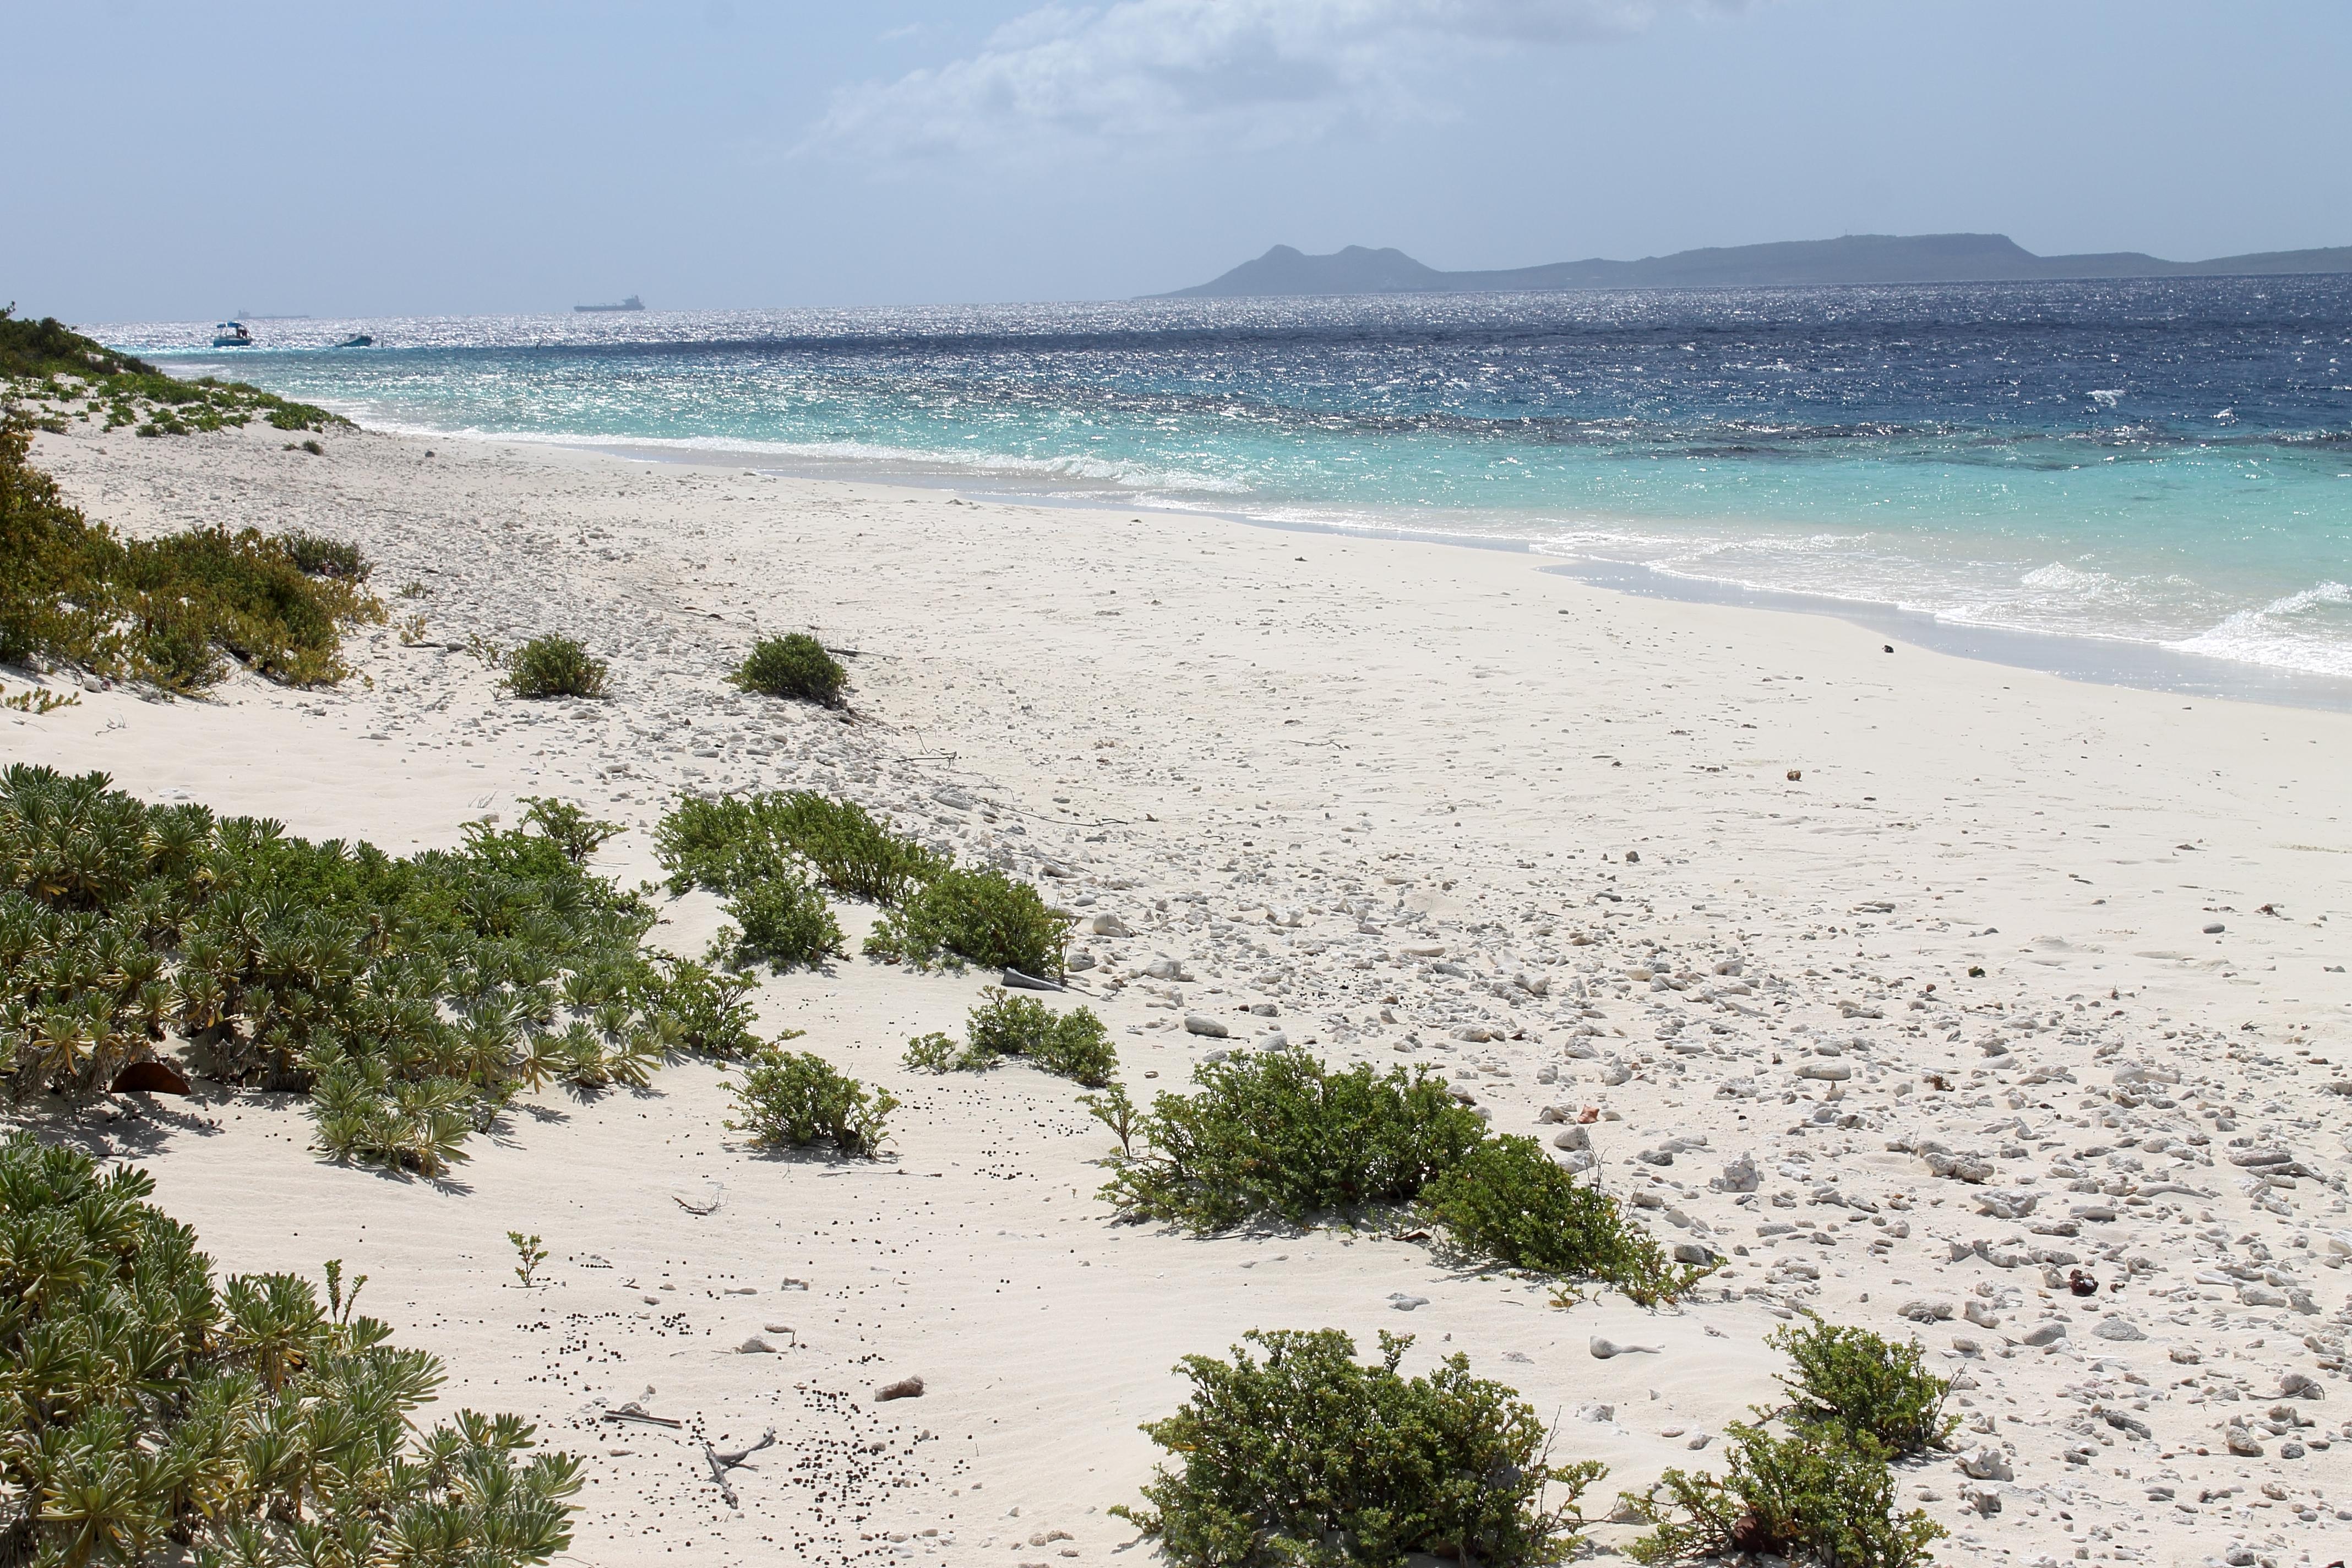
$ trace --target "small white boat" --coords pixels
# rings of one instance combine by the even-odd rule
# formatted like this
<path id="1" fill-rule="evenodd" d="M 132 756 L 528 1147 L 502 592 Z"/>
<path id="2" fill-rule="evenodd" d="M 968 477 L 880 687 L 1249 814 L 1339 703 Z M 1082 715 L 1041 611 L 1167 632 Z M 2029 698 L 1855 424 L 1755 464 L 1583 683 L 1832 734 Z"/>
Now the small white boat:
<path id="1" fill-rule="evenodd" d="M 250 331 L 243 323 L 232 321 L 216 324 L 212 342 L 213 347 L 241 347 L 253 346 L 254 341 Z"/>

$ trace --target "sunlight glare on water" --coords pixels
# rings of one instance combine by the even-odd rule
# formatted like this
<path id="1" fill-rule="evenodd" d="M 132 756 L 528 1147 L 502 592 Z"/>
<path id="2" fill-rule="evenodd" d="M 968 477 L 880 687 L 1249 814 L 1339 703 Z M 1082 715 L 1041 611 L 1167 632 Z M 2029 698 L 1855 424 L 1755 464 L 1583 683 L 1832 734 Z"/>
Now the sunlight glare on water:
<path id="1" fill-rule="evenodd" d="M 735 454 L 789 472 L 932 477 L 961 487 L 1234 513 L 1264 520 L 1484 538 L 1702 581 L 1900 606 L 1960 624 L 2126 639 L 2298 672 L 2352 675 L 2352 277 L 2020 285 L 1453 296 L 261 323 L 259 349 L 226 355 L 208 349 L 209 323 L 93 326 L 95 335 L 192 374 L 220 371 L 393 429 Z M 367 351 L 330 346 L 356 331 L 377 339 Z"/>

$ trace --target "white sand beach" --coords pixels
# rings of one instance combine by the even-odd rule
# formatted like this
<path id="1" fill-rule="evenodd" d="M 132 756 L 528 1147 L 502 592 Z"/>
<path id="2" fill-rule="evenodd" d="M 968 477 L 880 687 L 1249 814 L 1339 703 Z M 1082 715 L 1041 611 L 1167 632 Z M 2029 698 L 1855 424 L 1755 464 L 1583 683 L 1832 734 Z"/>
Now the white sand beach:
<path id="1" fill-rule="evenodd" d="M 266 427 L 164 440 L 83 429 L 38 438 L 33 456 L 91 516 L 134 533 L 215 522 L 320 531 L 362 544 L 395 622 L 353 639 L 352 680 L 308 692 L 239 675 L 205 700 L 96 689 L 47 716 L 0 712 L 0 761 L 107 771 L 121 787 L 405 852 L 548 794 L 631 826 L 596 862 L 627 884 L 659 877 L 648 830 L 677 793 L 813 786 L 849 797 L 1132 936 L 1081 935 L 1076 974 L 1137 1092 L 1180 1087 L 1205 1053 L 1283 1040 L 1333 1062 L 1432 1063 L 1507 1131 L 1588 1140 L 1592 1172 L 1663 1237 L 1727 1259 L 1689 1303 L 1653 1312 L 1609 1294 L 1563 1310 L 1547 1289 L 1369 1228 L 1194 1237 L 1122 1224 L 1094 1196 L 1114 1142 L 1066 1082 L 1022 1066 L 936 1078 L 900 1065 L 910 1035 L 956 1027 L 991 974 L 915 974 L 860 958 L 761 984 L 762 1020 L 903 1102 L 881 1162 L 775 1158 L 730 1136 L 724 1074 L 675 1065 L 643 1092 L 534 1096 L 443 1183 L 326 1163 L 293 1100 L 204 1086 L 190 1100 L 134 1096 L 43 1132 L 144 1164 L 224 1271 L 345 1266 L 368 1276 L 364 1305 L 450 1363 L 444 1405 L 520 1411 L 590 1463 L 572 1562 L 1097 1563 L 1150 1554 L 1109 1506 L 1135 1502 L 1157 1453 L 1137 1428 L 1182 1397 L 1174 1363 L 1263 1327 L 1411 1331 L 1410 1371 L 1455 1351 L 1559 1421 L 1558 1452 L 1610 1465 L 1589 1506 L 1718 1457 L 1725 1425 L 1778 1393 L 1763 1336 L 1799 1310 L 1921 1341 L 1957 1386 L 1958 1449 L 1901 1471 L 1902 1494 L 1952 1529 L 1942 1563 L 2328 1563 L 2352 1541 L 2352 1217 L 2344 1190 L 2352 1127 L 2352 716 L 2104 687 L 1896 646 L 1838 619 L 1635 598 L 1586 586 L 1523 554 L 1005 501 L 539 447 L 336 432 L 314 458 Z M 807 629 L 848 650 L 856 722 L 722 683 L 755 635 Z M 466 647 L 573 635 L 614 664 L 610 701 L 521 702 Z M 669 898 L 654 942 L 698 953 L 720 918 L 705 893 Z M 733 1448 L 779 1436 L 718 1489 L 698 1439 Z M 545 1237 L 540 1286 L 516 1281 L 509 1230 Z M 633 1399 L 681 1427 L 602 1419 Z M 913 1374 L 922 1396 L 877 1404 L 876 1387 Z"/>

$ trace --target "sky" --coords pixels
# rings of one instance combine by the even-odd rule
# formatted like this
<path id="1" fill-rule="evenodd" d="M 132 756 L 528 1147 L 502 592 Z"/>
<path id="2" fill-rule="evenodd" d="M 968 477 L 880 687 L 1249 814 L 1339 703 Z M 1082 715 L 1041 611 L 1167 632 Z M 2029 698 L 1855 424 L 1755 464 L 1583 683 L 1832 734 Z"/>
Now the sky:
<path id="1" fill-rule="evenodd" d="M 211 319 L 232 311 L 349 316 L 540 311 L 637 292 L 653 307 L 744 308 L 1120 298 L 1201 282 L 1269 247 L 1396 246 L 1436 268 L 1494 268 L 1850 233 L 2004 232 L 2035 252 L 2137 249 L 2177 258 L 2352 243 L 2352 5 L 2336 0 L 1212 0 L 572 3 L 207 4 L 203 0 L 0 0 L 8 174 L 0 212 L 0 302 L 78 321 Z"/>

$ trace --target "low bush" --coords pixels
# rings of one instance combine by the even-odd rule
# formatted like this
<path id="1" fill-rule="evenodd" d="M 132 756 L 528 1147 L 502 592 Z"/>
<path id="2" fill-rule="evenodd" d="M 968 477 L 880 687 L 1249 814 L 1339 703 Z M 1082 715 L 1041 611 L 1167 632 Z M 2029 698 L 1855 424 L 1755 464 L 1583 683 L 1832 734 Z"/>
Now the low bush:
<path id="1" fill-rule="evenodd" d="M 875 1158 L 887 1136 L 886 1118 L 900 1103 L 886 1091 L 873 1090 L 841 1074 L 814 1054 L 772 1051 L 757 1058 L 734 1090 L 739 1121 L 729 1119 L 724 1126 L 748 1134 L 753 1142 L 769 1147 L 803 1147 L 822 1140 L 846 1154 Z"/>
<path id="2" fill-rule="evenodd" d="M 871 955 L 923 967 L 970 963 L 1059 979 L 1071 919 L 1050 910 L 1035 889 L 989 868 L 961 868 L 856 805 L 807 791 L 677 801 L 656 830 L 656 846 L 675 892 L 698 884 L 730 897 L 771 880 L 794 880 L 806 869 L 835 893 L 869 900 L 886 909 L 863 947 Z"/>
<path id="3" fill-rule="evenodd" d="M 1034 887 L 1015 880 L 992 868 L 942 867 L 877 921 L 863 945 L 866 952 L 890 962 L 903 962 L 919 968 L 966 963 L 1014 970 L 1044 978 L 1061 979 L 1072 918 L 1052 911 Z"/>
<path id="4" fill-rule="evenodd" d="M 556 634 L 533 638 L 506 656 L 504 683 L 518 698 L 541 700 L 562 697 L 600 699 L 608 695 L 607 662 L 593 658 L 580 641 Z"/>
<path id="5" fill-rule="evenodd" d="M 1007 1058 L 1019 1057 L 1046 1071 L 1098 1089 L 1109 1083 L 1118 1058 L 1102 1021 L 1089 1009 L 1083 1007 L 1060 1015 L 1041 1002 L 990 987 L 967 1016 L 967 1040 L 961 1046 L 940 1033 L 911 1040 L 904 1061 L 911 1068 L 934 1071 L 984 1070 Z"/>
<path id="6" fill-rule="evenodd" d="M 1565 1171 L 1530 1137 L 1507 1135 L 1480 1140 L 1422 1190 L 1420 1204 L 1459 1248 L 1516 1267 L 1564 1279 L 1604 1280 L 1644 1306 L 1678 1299 L 1712 1269 L 1704 1265 L 1677 1266 L 1653 1236 L 1626 1218 L 1615 1198 Z"/>
<path id="7" fill-rule="evenodd" d="M 940 858 L 856 805 L 807 791 L 717 798 L 681 798 L 656 828 L 656 846 L 675 892 L 698 883 L 722 894 L 737 892 L 763 879 L 796 874 L 803 865 L 835 893 L 893 906 L 944 867 Z"/>
<path id="8" fill-rule="evenodd" d="M 176 1036 L 196 1068 L 228 1083 L 310 1092 L 320 1146 L 332 1156 L 376 1161 L 433 1175 L 446 1169 L 517 1091 L 553 1077 L 583 1086 L 636 1080 L 667 1050 L 735 1058 L 758 1048 L 742 982 L 641 948 L 652 912 L 577 863 L 564 812 L 542 808 L 512 831 L 474 824 L 461 847 L 394 859 L 371 845 L 303 841 L 267 819 L 219 818 L 199 805 L 149 805 L 111 788 L 107 778 L 20 765 L 0 772 L 0 1079 L 15 1097 L 96 1095 Z"/>
<path id="9" fill-rule="evenodd" d="M 1766 1343 L 1792 1356 L 1796 1375 L 1780 1377 L 1794 1402 L 1780 1412 L 1754 1411 L 1757 1422 L 1728 1426 L 1724 1476 L 1669 1469 L 1648 1492 L 1622 1499 L 1651 1532 L 1633 1543 L 1628 1554 L 1644 1565 L 1691 1562 L 1738 1552 L 1773 1552 L 1832 1568 L 1916 1568 L 1929 1561 L 1928 1546 L 1946 1532 L 1920 1511 L 1898 1512 L 1892 1460 L 1944 1440 L 1954 1425 L 1939 1415 L 1948 1383 L 1925 1372 L 1917 1345 L 1897 1345 L 1868 1331 L 1833 1326 L 1817 1320 L 1774 1331 Z M 1789 1429 L 1781 1435 L 1767 1429 L 1777 1419 Z"/>
<path id="10" fill-rule="evenodd" d="M 1197 1568 L 1277 1568 L 1357 1564 L 1400 1568 L 1416 1552 L 1498 1568 L 1559 1563 L 1577 1545 L 1581 1492 L 1607 1472 L 1600 1463 L 1552 1464 L 1545 1423 L 1507 1386 L 1471 1377 L 1464 1354 L 1445 1358 L 1426 1376 L 1403 1377 L 1396 1370 L 1412 1340 L 1382 1332 L 1381 1361 L 1360 1365 L 1349 1334 L 1332 1330 L 1251 1331 L 1228 1362 L 1192 1355 L 1179 1364 L 1192 1391 L 1175 1414 L 1141 1429 L 1178 1460 L 1142 1488 L 1149 1510 L 1112 1509 L 1155 1539 L 1168 1560 Z"/>
<path id="11" fill-rule="evenodd" d="M 1134 1139 L 1139 1123 L 1139 1112 L 1123 1085 L 1114 1082 L 1106 1086 L 1104 1093 L 1079 1096 L 1078 1101 L 1095 1119 L 1106 1126 L 1120 1142 L 1120 1158 L 1132 1158 Z"/>
<path id="12" fill-rule="evenodd" d="M 383 605 L 363 591 L 360 575 L 310 575 L 299 565 L 294 542 L 248 530 L 234 532 L 215 527 L 127 542 L 65 502 L 53 479 L 28 464 L 29 431 L 20 419 L 0 420 L 0 662 L 43 660 L 78 666 L 110 678 L 150 681 L 170 691 L 197 691 L 215 683 L 225 671 L 224 652 L 272 679 L 300 686 L 333 683 L 348 673 L 340 658 L 341 636 L 352 626 L 383 619 Z"/>
<path id="13" fill-rule="evenodd" d="M 814 637 L 802 632 L 760 640 L 728 679 L 742 689 L 776 697 L 812 701 L 826 707 L 840 706 L 847 679 L 846 670 Z"/>
<path id="14" fill-rule="evenodd" d="M 1325 1214 L 1409 1203 L 1486 1135 L 1484 1121 L 1453 1100 L 1442 1079 L 1398 1067 L 1379 1077 L 1367 1063 L 1332 1071 L 1300 1052 L 1244 1054 L 1195 1069 L 1193 1094 L 1161 1092 L 1137 1126 L 1143 1152 L 1106 1187 L 1104 1195 L 1130 1215 L 1167 1220 L 1204 1234 L 1264 1215 L 1299 1225 Z"/>
<path id="15" fill-rule="evenodd" d="M 248 530 L 236 533 L 212 527 L 129 545 L 125 574 L 138 623 L 144 627 L 149 678 L 174 689 L 197 689 L 215 679 L 206 658 L 176 657 L 157 649 L 217 646 L 264 676 L 296 687 L 331 684 L 349 674 L 340 658 L 340 636 L 346 626 L 384 618 L 381 604 L 361 593 L 356 577 L 312 576 L 299 564 L 286 542 Z"/>
<path id="16" fill-rule="evenodd" d="M 1123 1155 L 1101 1195 L 1130 1217 L 1162 1219 L 1202 1234 L 1266 1216 L 1297 1226 L 1332 1213 L 1415 1204 L 1463 1251 L 1562 1279 L 1600 1280 L 1646 1304 L 1677 1298 L 1706 1270 L 1676 1268 L 1661 1247 L 1606 1194 L 1575 1179 L 1527 1138 L 1490 1138 L 1483 1120 L 1454 1100 L 1443 1079 L 1396 1067 L 1381 1077 L 1367 1063 L 1334 1070 L 1298 1052 L 1245 1054 L 1195 1068 L 1193 1093 L 1161 1092 L 1122 1140 L 1141 1149 Z"/>
<path id="17" fill-rule="evenodd" d="M 373 568 L 358 545 L 298 530 L 281 536 L 290 560 L 300 571 L 310 576 L 334 578 L 356 583 L 366 581 Z"/>
<path id="18" fill-rule="evenodd" d="M 522 797 L 524 822 L 536 827 L 557 846 L 574 866 L 583 865 L 605 842 L 625 831 L 621 824 L 593 818 L 578 805 L 550 797 Z"/>
<path id="19" fill-rule="evenodd" d="M 663 1050 L 676 1050 L 724 1061 L 741 1059 L 758 1054 L 763 1045 L 755 1032 L 756 1008 L 747 998 L 757 983 L 740 974 L 723 973 L 691 961 L 666 957 L 658 965 L 643 967 L 632 975 L 627 1000 L 646 1021 L 647 1031 Z M 798 1031 L 786 1031 L 779 1040 L 798 1037 Z"/>
<path id="20" fill-rule="evenodd" d="M 842 934 L 822 894 L 794 875 L 787 873 L 753 882 L 727 900 L 722 907 L 737 925 L 733 931 L 722 930 L 719 944 L 740 964 L 764 963 L 777 974 L 794 967 L 814 967 L 842 952 Z"/>
<path id="21" fill-rule="evenodd" d="M 1706 1561 L 1739 1554 L 1769 1552 L 1829 1568 L 1917 1568 L 1932 1560 L 1928 1548 L 1947 1532 L 1920 1510 L 1900 1513 L 1887 1450 L 1874 1438 L 1834 1423 L 1803 1425 L 1781 1436 L 1758 1426 L 1735 1423 L 1727 1427 L 1724 1477 L 1670 1468 L 1648 1493 L 1624 1497 L 1637 1521 L 1651 1527 L 1626 1550 L 1633 1561 L 1646 1565 Z"/>
<path id="22" fill-rule="evenodd" d="M 1784 1415 L 1796 1423 L 1842 1425 L 1872 1436 L 1899 1459 L 1944 1445 L 1959 1420 L 1943 1412 L 1951 1383 L 1926 1370 L 1923 1349 L 1915 1342 L 1898 1344 L 1863 1328 L 1835 1326 L 1815 1317 L 1803 1324 L 1785 1324 L 1768 1336 L 1768 1344 L 1790 1355 L 1797 1375 L 1780 1379 L 1792 1399 Z"/>
<path id="23" fill-rule="evenodd" d="M 307 1279 L 282 1274 L 233 1276 L 216 1285 L 194 1233 L 152 1205 L 152 1180 L 132 1168 L 101 1173 L 88 1156 L 17 1135 L 0 1143 L 0 1364 L 10 1368 L 0 1423 L 0 1547 L 10 1563 L 124 1565 L 330 1563 L 358 1568 L 429 1562 L 506 1568 L 544 1563 L 568 1548 L 581 1465 L 565 1453 L 531 1454 L 535 1429 L 514 1415 L 464 1413 L 427 1429 L 415 1417 L 446 1376 L 436 1357 L 393 1344 L 387 1325 L 352 1310 L 362 1279 L 346 1295 L 339 1264 L 328 1264 L 326 1300 Z"/>

